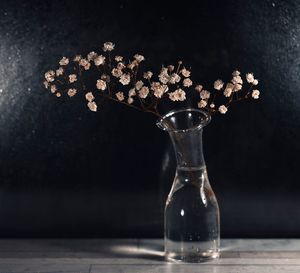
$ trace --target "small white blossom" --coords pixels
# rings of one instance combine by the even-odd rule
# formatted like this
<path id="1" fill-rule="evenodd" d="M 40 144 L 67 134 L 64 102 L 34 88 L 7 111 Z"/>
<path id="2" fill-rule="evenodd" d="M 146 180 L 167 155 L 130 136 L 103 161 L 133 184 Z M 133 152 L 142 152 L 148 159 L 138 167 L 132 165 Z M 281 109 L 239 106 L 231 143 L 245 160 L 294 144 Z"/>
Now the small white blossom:
<path id="1" fill-rule="evenodd" d="M 69 82 L 72 83 L 76 82 L 77 80 L 77 75 L 75 74 L 70 74 L 69 77 Z"/>
<path id="2" fill-rule="evenodd" d="M 240 84 L 235 84 L 233 90 L 235 92 L 240 91 L 242 89 L 242 85 Z"/>
<path id="3" fill-rule="evenodd" d="M 60 76 L 63 75 L 64 70 L 63 67 L 61 67 L 57 69 L 56 72 L 56 76 Z"/>
<path id="4" fill-rule="evenodd" d="M 46 89 L 47 88 L 49 87 L 49 82 L 45 80 L 43 83 Z"/>
<path id="5" fill-rule="evenodd" d="M 170 76 L 165 71 L 159 74 L 159 79 L 161 83 L 166 84 L 169 82 L 170 78 Z"/>
<path id="6" fill-rule="evenodd" d="M 135 85 L 136 90 L 139 90 L 143 87 L 144 83 L 140 80 L 141 81 L 137 81 Z"/>
<path id="7" fill-rule="evenodd" d="M 104 91 L 105 90 L 107 86 L 105 81 L 101 80 L 97 80 L 97 81 L 96 85 L 97 89 Z"/>
<path id="8" fill-rule="evenodd" d="M 225 114 L 228 110 L 226 106 L 225 105 L 221 105 L 221 107 L 220 105 L 218 109 L 221 114 Z"/>
<path id="9" fill-rule="evenodd" d="M 225 97 L 230 97 L 233 91 L 233 89 L 229 88 L 225 88 L 224 93 L 223 93 Z"/>
<path id="10" fill-rule="evenodd" d="M 90 61 L 94 61 L 95 59 L 98 55 L 96 52 L 93 51 L 91 52 L 87 55 L 87 60 Z"/>
<path id="11" fill-rule="evenodd" d="M 246 79 L 248 83 L 252 83 L 254 80 L 254 78 L 253 73 L 247 73 L 246 75 Z"/>
<path id="12" fill-rule="evenodd" d="M 210 97 L 210 92 L 206 90 L 202 90 L 200 93 L 200 98 L 203 99 L 209 99 Z"/>
<path id="13" fill-rule="evenodd" d="M 112 70 L 112 75 L 115 77 L 120 78 L 121 77 L 123 73 L 122 70 L 115 68 L 113 69 Z"/>
<path id="14" fill-rule="evenodd" d="M 77 92 L 78 91 L 74 88 L 70 88 L 70 90 L 69 88 L 67 93 L 69 97 L 73 97 Z"/>
<path id="15" fill-rule="evenodd" d="M 260 91 L 256 89 L 257 90 L 253 90 L 252 93 L 252 98 L 257 99 L 259 99 Z"/>
<path id="16" fill-rule="evenodd" d="M 124 74 L 120 77 L 119 82 L 123 84 L 121 85 L 128 85 L 130 82 L 130 74 Z"/>
<path id="17" fill-rule="evenodd" d="M 115 45 L 111 42 L 106 42 L 105 44 L 104 42 L 103 49 L 104 52 L 111 51 L 114 49 Z"/>
<path id="18" fill-rule="evenodd" d="M 170 77 L 169 82 L 172 84 L 178 83 L 181 79 L 181 78 L 178 74 L 174 73 L 172 73 Z"/>
<path id="19" fill-rule="evenodd" d="M 134 57 L 136 61 L 141 62 L 145 60 L 145 59 L 143 55 L 135 54 Z"/>
<path id="20" fill-rule="evenodd" d="M 53 82 L 55 78 L 55 72 L 53 70 L 49 70 L 49 71 L 45 73 L 45 77 L 46 81 L 51 82 Z"/>
<path id="21" fill-rule="evenodd" d="M 147 97 L 149 93 L 149 88 L 145 86 L 144 85 L 138 93 L 140 98 L 144 98 L 143 99 Z"/>
<path id="22" fill-rule="evenodd" d="M 127 100 L 128 104 L 132 104 L 134 101 L 135 100 L 131 97 L 130 96 Z"/>
<path id="23" fill-rule="evenodd" d="M 63 57 L 59 62 L 59 64 L 62 66 L 64 66 L 68 65 L 69 61 L 69 59 L 65 57 Z"/>
<path id="24" fill-rule="evenodd" d="M 119 101 L 123 101 L 124 99 L 124 93 L 122 92 L 118 92 L 115 94 L 117 98 Z"/>
<path id="25" fill-rule="evenodd" d="M 155 91 L 154 92 L 154 96 L 158 98 L 161 98 L 162 97 L 164 93 L 168 91 L 168 89 L 167 85 L 162 84 L 158 82 L 154 82 L 152 83 L 151 84 L 151 90 Z"/>
<path id="26" fill-rule="evenodd" d="M 214 89 L 219 90 L 221 90 L 223 88 L 224 84 L 225 83 L 221 80 L 219 79 L 215 81 L 214 84 Z"/>
<path id="27" fill-rule="evenodd" d="M 258 85 L 258 80 L 256 79 L 254 79 L 252 83 L 254 85 Z"/>
<path id="28" fill-rule="evenodd" d="M 132 89 L 130 89 L 128 94 L 130 98 L 131 97 L 136 95 L 136 92 L 134 88 Z"/>
<path id="29" fill-rule="evenodd" d="M 117 64 L 117 68 L 120 70 L 124 69 L 126 67 L 124 63 L 120 62 Z"/>
<path id="30" fill-rule="evenodd" d="M 179 89 L 175 90 L 175 91 L 168 94 L 169 95 L 169 99 L 173 101 L 184 101 L 186 99 L 186 95 L 185 91 L 181 89 Z"/>
<path id="31" fill-rule="evenodd" d="M 143 77 L 146 79 L 150 80 L 153 75 L 154 74 L 150 71 L 148 71 L 144 73 Z"/>
<path id="32" fill-rule="evenodd" d="M 57 90 L 57 89 L 56 85 L 51 85 L 50 88 L 51 93 L 55 93 Z"/>
<path id="33" fill-rule="evenodd" d="M 203 108 L 207 106 L 207 101 L 205 100 L 200 100 L 200 102 L 198 102 L 198 108 Z"/>
<path id="34" fill-rule="evenodd" d="M 56 97 L 61 97 L 61 93 L 59 92 L 57 92 L 56 95 Z"/>
<path id="35" fill-rule="evenodd" d="M 92 93 L 93 92 L 90 92 L 86 93 L 85 97 L 87 101 L 92 102 L 95 98 Z"/>
<path id="36" fill-rule="evenodd" d="M 234 76 L 231 81 L 233 84 L 243 84 L 243 81 L 241 77 L 239 76 Z"/>
<path id="37" fill-rule="evenodd" d="M 128 67 L 131 71 L 132 70 L 136 67 L 137 67 L 139 63 L 135 60 L 133 61 L 127 65 L 127 69 Z"/>
<path id="38" fill-rule="evenodd" d="M 197 85 L 195 88 L 196 91 L 201 92 L 201 91 L 203 88 L 203 86 L 201 85 Z"/>
<path id="39" fill-rule="evenodd" d="M 184 68 L 180 71 L 183 76 L 187 78 L 190 77 L 191 72 L 185 68 Z"/>
<path id="40" fill-rule="evenodd" d="M 210 108 L 214 108 L 215 106 L 214 102 L 213 104 L 212 102 L 210 105 Z"/>
<path id="41" fill-rule="evenodd" d="M 235 71 L 233 71 L 232 76 L 239 76 L 240 74 L 241 73 L 237 70 Z"/>
<path id="42" fill-rule="evenodd" d="M 187 78 L 183 80 L 183 85 L 184 87 L 188 87 L 192 86 L 193 83 L 191 79 L 189 78 Z"/>
<path id="43" fill-rule="evenodd" d="M 120 62 L 124 59 L 123 58 L 122 56 L 115 56 L 115 61 Z"/>
<path id="44" fill-rule="evenodd" d="M 94 64 L 97 66 L 103 65 L 105 63 L 105 59 L 107 59 L 102 55 L 97 56 L 94 60 Z"/>
<path id="45" fill-rule="evenodd" d="M 97 105 L 93 100 L 92 102 L 88 102 L 87 107 L 88 105 L 88 107 L 91 111 L 96 112 L 97 110 Z"/>
<path id="46" fill-rule="evenodd" d="M 79 65 L 82 66 L 85 70 L 89 70 L 91 64 L 90 63 L 87 59 L 82 58 L 81 60 L 80 58 Z"/>

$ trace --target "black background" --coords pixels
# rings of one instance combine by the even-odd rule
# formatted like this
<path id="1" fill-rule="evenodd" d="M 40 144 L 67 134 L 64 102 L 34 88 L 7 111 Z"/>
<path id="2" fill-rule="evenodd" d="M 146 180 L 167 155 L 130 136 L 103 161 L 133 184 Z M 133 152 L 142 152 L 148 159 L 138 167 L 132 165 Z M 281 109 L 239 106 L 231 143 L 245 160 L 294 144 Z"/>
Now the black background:
<path id="1" fill-rule="evenodd" d="M 71 102 L 65 99 L 58 100 L 42 87 L 43 73 L 55 66 L 60 58 L 99 49 L 104 41 L 115 41 L 117 53 L 127 56 L 142 52 L 146 57 L 149 67 L 159 69 L 162 63 L 167 64 L 182 59 L 193 69 L 193 80 L 208 86 L 217 78 L 229 79 L 231 71 L 237 68 L 245 73 L 253 71 L 260 82 L 261 97 L 259 101 L 237 105 L 224 116 L 217 116 L 204 130 L 204 148 L 211 184 L 217 196 L 221 210 L 221 228 L 223 237 L 300 237 L 300 188 L 299 183 L 300 125 L 300 5 L 299 1 L 249 1 L 195 1 L 171 2 L 135 1 L 7 1 L 0 1 L 0 237 L 161 237 L 163 233 L 163 211 L 165 199 L 171 185 L 175 169 L 174 155 L 167 135 L 156 127 L 154 117 L 111 103 L 102 106 L 96 114 L 87 110 L 84 100 L 78 97 Z"/>

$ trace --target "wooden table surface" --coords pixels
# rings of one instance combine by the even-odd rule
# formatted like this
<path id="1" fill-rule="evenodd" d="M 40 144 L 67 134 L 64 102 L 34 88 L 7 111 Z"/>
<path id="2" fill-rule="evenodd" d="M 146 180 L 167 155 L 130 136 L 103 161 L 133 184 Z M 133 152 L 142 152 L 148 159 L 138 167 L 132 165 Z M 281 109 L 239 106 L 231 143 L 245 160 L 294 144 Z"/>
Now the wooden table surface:
<path id="1" fill-rule="evenodd" d="M 0 242 L 0 273 L 21 272 L 35 273 L 39 272 L 100 273 L 135 273 L 139 272 L 156 273 L 172 272 L 177 273 L 193 273 L 198 272 L 209 273 L 237 273 L 241 272 L 246 273 L 254 272 L 258 273 L 271 272 L 269 273 L 286 272 L 300 272 L 300 239 L 226 239 L 222 240 L 222 253 L 220 259 L 200 264 L 174 264 L 165 262 L 163 254 L 163 240 L 157 239 L 43 239 L 2 239 Z"/>

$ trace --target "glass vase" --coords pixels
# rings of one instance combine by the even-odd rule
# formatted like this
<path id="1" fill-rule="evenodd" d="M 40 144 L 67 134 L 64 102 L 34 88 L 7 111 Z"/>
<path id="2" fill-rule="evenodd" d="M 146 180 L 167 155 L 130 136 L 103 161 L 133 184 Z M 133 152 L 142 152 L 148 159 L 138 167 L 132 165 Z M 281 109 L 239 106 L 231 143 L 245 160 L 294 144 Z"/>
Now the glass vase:
<path id="1" fill-rule="evenodd" d="M 176 155 L 177 165 L 176 172 L 172 187 L 167 199 L 165 207 L 164 225 L 165 247 L 165 256 L 168 261 L 195 262 L 200 262 L 219 257 L 220 236 L 219 211 L 217 200 L 209 182 L 208 176 L 203 154 L 202 141 L 202 134 L 204 126 L 208 124 L 210 120 L 210 116 L 204 111 L 195 109 L 185 109 L 171 112 L 162 117 L 157 123 L 160 128 L 168 132 L 171 138 Z"/>

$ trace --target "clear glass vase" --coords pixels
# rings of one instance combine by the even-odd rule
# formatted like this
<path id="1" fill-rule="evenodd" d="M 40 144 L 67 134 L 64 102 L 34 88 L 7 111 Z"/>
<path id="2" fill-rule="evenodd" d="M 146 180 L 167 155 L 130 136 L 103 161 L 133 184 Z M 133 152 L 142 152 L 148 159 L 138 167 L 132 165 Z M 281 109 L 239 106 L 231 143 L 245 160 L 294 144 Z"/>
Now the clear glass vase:
<path id="1" fill-rule="evenodd" d="M 214 193 L 209 182 L 203 154 L 202 143 L 202 134 L 204 126 L 210 121 L 210 117 L 206 112 L 195 109 L 185 109 L 171 112 L 162 117 L 157 123 L 160 128 L 168 132 L 171 138 L 176 155 L 177 163 L 176 173 L 172 187 L 167 199 L 165 207 L 164 231 L 165 237 L 165 256 L 168 261 L 200 262 L 219 257 L 220 235 L 219 207 Z"/>

